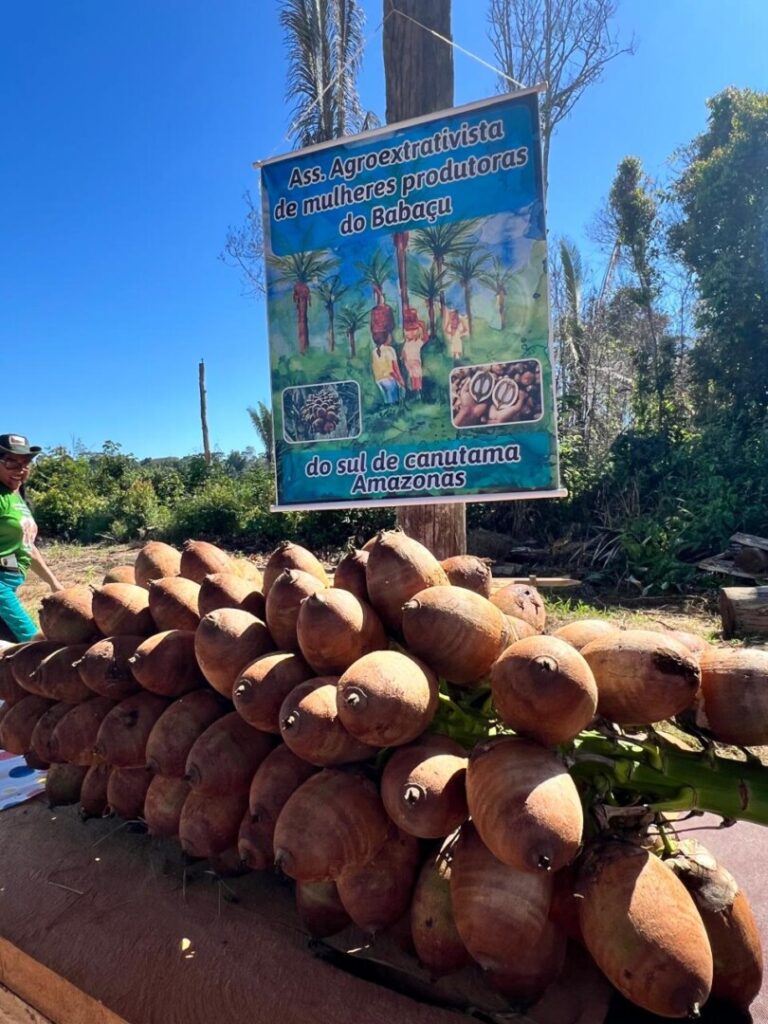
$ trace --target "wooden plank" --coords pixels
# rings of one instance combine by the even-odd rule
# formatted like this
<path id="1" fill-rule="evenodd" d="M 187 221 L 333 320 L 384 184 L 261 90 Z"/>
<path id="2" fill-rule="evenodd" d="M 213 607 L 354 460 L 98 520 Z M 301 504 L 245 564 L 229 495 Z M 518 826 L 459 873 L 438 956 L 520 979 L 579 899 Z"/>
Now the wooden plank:
<path id="1" fill-rule="evenodd" d="M 31 957 L 5 939 L 0 937 L 0 980 L 25 1003 L 15 1000 L 16 1017 L 10 1015 L 14 1005 L 6 1003 L 9 1021 L 20 1021 L 26 1024 L 45 1024 L 46 1020 L 56 1024 L 126 1024 L 123 1018 L 118 1016 L 65 979 Z M 3 1024 L 3 1000 L 0 998 L 0 1024 Z M 44 1019 L 35 1010 L 45 1014 Z M 24 1003 L 30 1004 L 25 1010 Z"/>
<path id="2" fill-rule="evenodd" d="M 738 578 L 750 579 L 754 579 L 754 576 L 737 568 L 734 563 L 732 554 L 725 552 L 703 560 L 698 563 L 698 568 L 710 572 L 717 572 L 731 575 Z"/>
<path id="3" fill-rule="evenodd" d="M 737 532 L 731 536 L 730 540 L 732 544 L 745 547 L 753 547 L 768 550 L 768 539 L 753 535 Z"/>
<path id="4" fill-rule="evenodd" d="M 759 587 L 736 587 L 722 588 L 720 592 L 719 604 L 723 627 L 724 638 L 728 639 L 736 636 L 751 635 L 768 636 L 768 585 Z"/>
<path id="5" fill-rule="evenodd" d="M 45 1018 L 25 1002 L 20 999 L 8 989 L 0 985 L 0 1024 L 52 1024 L 49 1018 Z"/>

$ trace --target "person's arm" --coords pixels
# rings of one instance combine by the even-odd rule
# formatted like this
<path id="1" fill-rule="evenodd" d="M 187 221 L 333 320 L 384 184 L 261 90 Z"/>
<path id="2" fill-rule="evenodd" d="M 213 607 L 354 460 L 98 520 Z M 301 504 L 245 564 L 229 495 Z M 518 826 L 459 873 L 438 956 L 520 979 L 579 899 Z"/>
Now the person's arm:
<path id="1" fill-rule="evenodd" d="M 64 590 L 63 586 L 47 564 L 42 554 L 34 544 L 31 550 L 31 568 L 35 573 L 39 577 L 50 586 L 52 591 Z"/>
<path id="2" fill-rule="evenodd" d="M 392 374 L 399 385 L 403 388 L 405 388 L 405 383 L 401 373 L 396 354 L 393 351 L 393 357 L 391 365 L 392 370 Z"/>

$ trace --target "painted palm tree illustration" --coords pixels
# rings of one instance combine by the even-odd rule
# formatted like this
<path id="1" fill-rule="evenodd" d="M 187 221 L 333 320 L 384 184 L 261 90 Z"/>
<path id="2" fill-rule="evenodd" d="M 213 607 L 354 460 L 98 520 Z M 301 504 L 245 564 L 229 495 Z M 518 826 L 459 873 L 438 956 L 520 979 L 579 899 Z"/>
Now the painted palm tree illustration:
<path id="1" fill-rule="evenodd" d="M 338 315 L 338 323 L 345 332 L 348 340 L 350 354 L 351 358 L 356 356 L 356 333 L 364 328 L 368 319 L 368 312 L 363 303 L 358 303 L 354 305 L 342 307 Z"/>
<path id="2" fill-rule="evenodd" d="M 472 285 L 480 276 L 488 262 L 490 254 L 475 247 L 466 247 L 455 258 L 446 262 L 446 269 L 448 276 L 459 284 L 463 290 L 468 329 L 471 336 L 473 329 L 471 303 Z"/>
<path id="3" fill-rule="evenodd" d="M 328 318 L 328 352 L 335 351 L 335 305 L 348 290 L 348 286 L 344 285 L 339 275 L 335 274 L 329 278 L 324 279 L 317 287 L 317 292 L 326 310 Z"/>
<path id="4" fill-rule="evenodd" d="M 440 224 L 414 231 L 412 246 L 416 252 L 430 256 L 438 273 L 444 270 L 448 259 L 457 257 L 467 248 L 471 246 L 471 233 L 474 227 L 474 221 L 464 221 L 445 224 Z M 441 321 L 446 307 L 444 285 L 440 289 L 439 297 Z"/>
<path id="5" fill-rule="evenodd" d="M 428 267 L 420 269 L 415 279 L 411 284 L 411 291 L 426 302 L 429 324 L 429 338 L 433 339 L 436 335 L 436 305 L 439 301 L 441 292 L 446 288 L 446 271 L 438 271 L 433 261 Z"/>
<path id="6" fill-rule="evenodd" d="M 370 285 L 374 293 L 375 305 L 385 304 L 384 287 L 392 272 L 392 262 L 391 257 L 385 255 L 378 249 L 373 252 L 369 262 L 357 262 L 356 266 L 361 275 L 362 281 Z"/>
<path id="7" fill-rule="evenodd" d="M 305 354 L 309 347 L 308 308 L 311 302 L 310 284 L 328 275 L 335 267 L 335 261 L 322 251 L 306 251 L 292 254 L 288 256 L 270 256 L 267 261 L 277 270 L 277 283 L 293 283 L 293 299 L 296 311 L 297 336 L 299 353 Z"/>
<path id="8" fill-rule="evenodd" d="M 407 268 L 406 257 L 409 239 L 409 232 L 397 232 L 392 235 L 395 249 L 398 276 L 401 310 L 401 322 L 405 323 L 405 311 L 409 304 Z"/>
<path id="9" fill-rule="evenodd" d="M 494 294 L 499 317 L 501 330 L 505 330 L 507 325 L 507 318 L 506 305 L 507 291 L 514 275 L 514 271 L 503 263 L 497 256 L 493 256 L 490 267 L 482 271 L 478 276 L 478 280 L 491 290 Z"/>

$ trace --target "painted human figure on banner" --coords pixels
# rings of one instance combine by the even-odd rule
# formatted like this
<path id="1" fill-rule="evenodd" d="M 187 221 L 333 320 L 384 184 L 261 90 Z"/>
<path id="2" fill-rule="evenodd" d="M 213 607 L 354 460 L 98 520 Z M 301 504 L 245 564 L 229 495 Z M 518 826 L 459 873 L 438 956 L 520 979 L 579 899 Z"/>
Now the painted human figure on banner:
<path id="1" fill-rule="evenodd" d="M 463 341 L 470 334 L 467 316 L 459 313 L 457 309 L 446 307 L 443 314 L 443 328 L 451 356 L 455 361 L 463 356 Z"/>
<path id="2" fill-rule="evenodd" d="M 424 322 L 419 318 L 417 310 L 412 307 L 406 307 L 404 311 L 404 323 L 403 328 L 404 342 L 402 350 L 403 361 L 408 377 L 408 386 L 419 400 L 422 396 L 423 370 L 421 350 L 427 339 L 427 332 Z"/>
<path id="3" fill-rule="evenodd" d="M 401 387 L 405 390 L 405 385 L 400 369 L 397 354 L 393 346 L 392 332 L 395 326 L 393 310 L 384 300 L 383 295 L 372 309 L 370 316 L 370 328 L 374 347 L 372 353 L 372 369 L 374 378 L 386 405 L 392 405 L 399 401 Z"/>

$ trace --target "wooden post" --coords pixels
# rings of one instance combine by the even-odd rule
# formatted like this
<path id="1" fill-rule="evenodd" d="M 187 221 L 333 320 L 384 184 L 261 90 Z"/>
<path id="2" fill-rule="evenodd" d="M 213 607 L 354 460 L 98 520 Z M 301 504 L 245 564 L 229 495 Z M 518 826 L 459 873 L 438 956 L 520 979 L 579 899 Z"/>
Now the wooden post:
<path id="1" fill-rule="evenodd" d="M 383 50 L 386 85 L 386 117 L 388 124 L 435 112 L 453 106 L 453 52 L 451 47 L 426 30 L 432 29 L 447 39 L 451 38 L 451 0 L 384 0 L 384 16 Z M 398 507 L 397 522 L 407 534 L 425 545 L 440 559 L 466 552 L 466 505 L 462 503 L 439 503 Z M 410 18 L 421 23 L 425 29 L 414 23 Z"/>
<path id="2" fill-rule="evenodd" d="M 205 367 L 204 360 L 201 359 L 199 365 L 199 380 L 200 410 L 202 429 L 204 458 L 206 465 L 210 465 L 212 460 L 209 438 L 207 415 L 207 403 L 205 383 Z"/>

